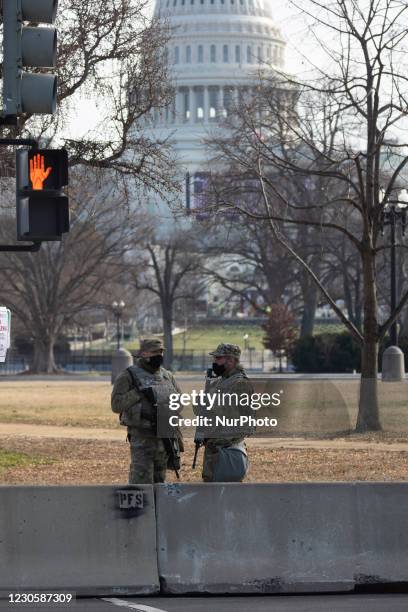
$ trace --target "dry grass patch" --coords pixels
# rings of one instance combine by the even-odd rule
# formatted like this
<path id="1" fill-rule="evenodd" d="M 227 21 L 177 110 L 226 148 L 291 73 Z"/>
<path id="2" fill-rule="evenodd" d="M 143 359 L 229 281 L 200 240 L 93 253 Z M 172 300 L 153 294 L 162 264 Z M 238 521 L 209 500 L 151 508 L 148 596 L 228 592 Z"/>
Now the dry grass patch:
<path id="1" fill-rule="evenodd" d="M 40 381 L 24 380 L 24 376 L 18 381 L 0 381 L 0 423 L 27 423 L 47 425 L 120 429 L 117 417 L 111 411 L 110 404 L 111 386 L 109 382 L 97 380 L 93 381 L 70 380 Z M 304 435 L 305 434 L 326 435 L 332 432 L 344 432 L 354 428 L 356 420 L 359 380 L 329 380 L 295 381 L 291 382 L 276 382 L 277 388 L 284 386 L 288 391 L 281 408 L 275 415 L 278 419 L 277 436 L 288 434 Z M 408 437 L 408 381 L 401 383 L 379 383 L 381 414 L 384 429 Z M 203 377 L 197 376 L 181 382 L 182 392 L 189 392 L 193 389 L 200 390 L 203 386 Z M 186 408 L 185 416 L 192 412 Z"/>
<path id="2" fill-rule="evenodd" d="M 20 422 L 37 424 L 67 426 L 105 427 L 118 428 L 117 416 L 111 412 L 110 403 L 111 386 L 109 382 L 99 381 L 92 382 L 70 381 L 23 381 L 0 382 L 0 422 Z"/>
<path id="3" fill-rule="evenodd" d="M 122 484 L 127 481 L 129 457 L 129 448 L 125 442 L 82 440 L 70 440 L 15 438 L 2 439 L 1 447 L 11 453 L 18 453 L 38 458 L 27 464 L 9 466 L 0 475 L 2 484 L 51 485 Z M 269 449 L 253 447 L 250 452 L 251 466 L 246 482 L 280 482 L 301 481 L 305 482 L 326 481 L 408 481 L 408 452 L 404 451 L 389 452 L 372 449 L 365 450 L 341 449 L 292 449 L 285 448 Z M 192 440 L 187 440 L 187 449 L 183 456 L 181 475 L 183 482 L 201 482 L 201 465 L 203 450 L 200 451 L 199 466 L 195 471 L 191 470 L 194 448 Z M 168 480 L 175 481 L 175 476 L 168 471 Z M 48 463 L 38 463 L 41 458 Z"/>

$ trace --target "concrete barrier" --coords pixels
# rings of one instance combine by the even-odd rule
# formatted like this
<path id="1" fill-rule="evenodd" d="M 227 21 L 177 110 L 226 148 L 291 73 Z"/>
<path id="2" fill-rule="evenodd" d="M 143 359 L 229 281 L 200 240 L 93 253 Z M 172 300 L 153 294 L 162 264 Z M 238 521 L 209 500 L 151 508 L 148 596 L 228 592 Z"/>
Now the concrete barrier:
<path id="1" fill-rule="evenodd" d="M 354 527 L 355 531 L 357 554 L 355 568 L 355 583 L 367 585 L 394 583 L 398 582 L 405 583 L 408 589 L 408 483 L 395 483 L 359 483 L 355 485 L 356 505 Z"/>
<path id="2" fill-rule="evenodd" d="M 15 589 L 67 589 L 83 595 L 151 594 L 159 592 L 156 550 L 156 534 L 153 486 L 128 487 L 92 486 L 37 487 L 1 486 L 0 491 L 0 590 Z"/>
<path id="3" fill-rule="evenodd" d="M 408 582 L 408 483 L 295 483 L 291 484 L 259 484 L 159 485 L 155 487 L 158 543 L 158 563 L 162 592 L 173 594 L 196 593 L 263 593 L 349 591 L 361 584 Z"/>
<path id="4" fill-rule="evenodd" d="M 348 483 L 236 484 L 171 484 L 154 486 L 155 500 L 152 486 L 0 487 L 0 590 L 17 589 L 35 589 L 70 590 L 82 595 L 124 595 L 204 593 L 264 593 L 350 591 L 356 586 L 408 582 L 408 483 Z"/>

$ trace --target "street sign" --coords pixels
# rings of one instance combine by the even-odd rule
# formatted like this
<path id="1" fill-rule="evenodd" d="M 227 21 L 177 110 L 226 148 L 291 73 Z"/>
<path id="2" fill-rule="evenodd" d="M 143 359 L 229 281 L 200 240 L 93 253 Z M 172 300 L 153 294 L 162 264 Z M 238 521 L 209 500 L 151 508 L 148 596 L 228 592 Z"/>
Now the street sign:
<path id="1" fill-rule="evenodd" d="M 7 351 L 10 346 L 11 315 L 11 311 L 6 307 L 1 306 L 0 309 L 0 363 L 4 363 L 6 359 Z"/>

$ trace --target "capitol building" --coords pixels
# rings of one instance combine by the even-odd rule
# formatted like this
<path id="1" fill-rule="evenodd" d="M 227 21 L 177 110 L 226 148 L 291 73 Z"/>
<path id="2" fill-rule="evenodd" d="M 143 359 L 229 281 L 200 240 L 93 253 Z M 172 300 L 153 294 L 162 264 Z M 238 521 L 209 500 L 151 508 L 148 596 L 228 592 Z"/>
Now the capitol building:
<path id="1" fill-rule="evenodd" d="M 154 131 L 160 138 L 169 137 L 180 168 L 180 180 L 192 180 L 191 193 L 194 198 L 194 177 L 211 170 L 211 154 L 205 142 L 217 129 L 221 120 L 226 117 L 239 103 L 240 97 L 251 90 L 256 85 L 260 71 L 282 71 L 284 66 L 285 42 L 279 29 L 274 23 L 271 10 L 271 0 L 156 0 L 155 16 L 164 19 L 169 23 L 171 34 L 167 50 L 171 78 L 175 88 L 174 102 L 163 111 L 155 110 L 153 119 Z"/>

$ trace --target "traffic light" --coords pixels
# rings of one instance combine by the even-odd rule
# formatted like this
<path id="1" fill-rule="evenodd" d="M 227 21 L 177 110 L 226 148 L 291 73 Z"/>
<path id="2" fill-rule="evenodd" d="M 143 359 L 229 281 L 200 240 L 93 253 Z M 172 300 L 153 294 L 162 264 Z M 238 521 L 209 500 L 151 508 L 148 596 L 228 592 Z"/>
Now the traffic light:
<path id="1" fill-rule="evenodd" d="M 21 149 L 16 151 L 16 194 L 17 216 L 17 240 L 46 241 L 56 241 L 61 240 L 62 234 L 69 231 L 69 216 L 68 197 L 64 195 L 63 189 L 68 183 L 68 158 L 66 150 L 38 149 Z"/>
<path id="2" fill-rule="evenodd" d="M 56 67 L 57 43 L 57 33 L 55 27 L 45 27 L 37 24 L 43 23 L 50 24 L 54 23 L 57 9 L 57 0 L 2 0 L 3 10 L 3 119 L 16 117 L 24 113 L 33 114 L 53 114 L 56 107 L 57 78 L 54 74 L 33 73 L 23 71 L 23 67 L 45 68 L 52 68 Z M 31 25 L 22 25 L 28 21 Z"/>

